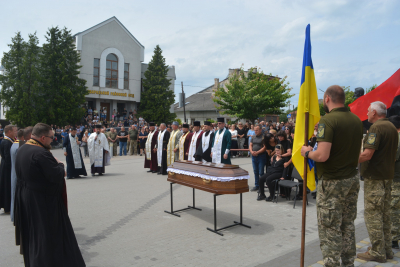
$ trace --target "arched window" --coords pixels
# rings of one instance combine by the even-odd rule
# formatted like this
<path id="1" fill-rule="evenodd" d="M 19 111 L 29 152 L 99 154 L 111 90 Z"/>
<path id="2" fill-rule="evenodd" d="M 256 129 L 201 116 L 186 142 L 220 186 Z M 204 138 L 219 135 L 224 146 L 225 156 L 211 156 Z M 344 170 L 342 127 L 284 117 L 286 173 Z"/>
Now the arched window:
<path id="1" fill-rule="evenodd" d="M 106 59 L 106 87 L 111 88 L 118 88 L 118 58 L 113 54 L 108 54 L 107 58 Z"/>

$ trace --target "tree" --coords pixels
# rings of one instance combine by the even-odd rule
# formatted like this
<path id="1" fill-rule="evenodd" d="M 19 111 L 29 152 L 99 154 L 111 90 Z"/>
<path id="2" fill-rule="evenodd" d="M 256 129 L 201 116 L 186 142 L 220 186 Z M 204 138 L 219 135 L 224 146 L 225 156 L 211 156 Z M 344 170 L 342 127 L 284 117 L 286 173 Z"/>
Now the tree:
<path id="1" fill-rule="evenodd" d="M 288 121 L 287 114 L 280 114 L 279 117 L 279 122 L 287 122 Z"/>
<path id="2" fill-rule="evenodd" d="M 289 88 L 288 83 L 285 83 L 285 78 L 280 80 L 280 79 L 271 75 L 266 75 L 255 68 L 251 68 L 246 75 L 242 67 L 237 75 L 235 74 L 230 77 L 229 81 L 226 85 L 226 89 L 222 87 L 216 89 L 213 101 L 218 104 L 217 109 L 222 111 L 221 114 L 227 114 L 242 119 L 247 119 L 253 121 L 266 114 L 281 114 L 281 108 L 286 107 L 286 102 L 292 95 L 290 93 L 291 88 Z"/>
<path id="3" fill-rule="evenodd" d="M 147 121 L 151 121 L 157 123 L 171 123 L 176 117 L 175 113 L 170 113 L 170 108 L 174 101 L 175 96 L 174 92 L 169 89 L 172 80 L 167 78 L 168 70 L 168 66 L 165 62 L 165 58 L 163 57 L 161 48 L 157 45 L 154 50 L 154 54 L 151 61 L 149 63 L 148 68 L 144 74 L 145 78 L 143 81 L 144 92 L 142 92 L 141 101 L 141 109 L 138 113 Z"/>
<path id="4" fill-rule="evenodd" d="M 367 88 L 365 94 L 369 93 L 370 92 L 379 86 L 376 85 L 378 84 L 373 84 L 371 87 Z"/>
<path id="5" fill-rule="evenodd" d="M 85 101 L 85 97 L 88 93 L 85 80 L 78 77 L 80 66 L 78 65 L 80 57 L 74 46 L 74 39 L 69 31 L 65 27 L 62 31 L 57 27 L 53 27 L 48 30 L 46 37 L 47 42 L 43 46 L 43 50 L 41 56 L 41 62 L 42 66 L 41 70 L 43 82 L 41 96 L 41 104 L 46 108 L 40 110 L 40 115 L 42 122 L 63 125 L 77 123 L 82 117 L 84 113 L 83 105 Z"/>
<path id="6" fill-rule="evenodd" d="M 44 44 L 42 49 L 38 45 L 38 39 L 35 34 L 30 34 L 28 43 L 24 41 L 18 31 L 9 46 L 11 50 L 3 55 L 2 62 L 5 68 L 5 74 L 0 77 L 0 83 L 3 89 L 0 94 L 0 99 L 3 105 L 7 107 L 6 118 L 16 124 L 23 127 L 41 122 L 51 124 L 64 125 L 78 122 L 81 118 L 84 111 L 82 107 L 85 101 L 85 95 L 89 93 L 85 85 L 86 81 L 78 78 L 80 57 L 73 43 L 73 38 L 67 29 L 60 30 L 56 27 L 49 29 L 46 36 L 48 43 Z"/>
<path id="7" fill-rule="evenodd" d="M 3 75 L 0 76 L 0 83 L 2 87 L 0 95 L 2 105 L 8 107 L 9 109 L 6 113 L 6 118 L 14 123 L 21 124 L 21 121 L 19 117 L 19 113 L 23 107 L 20 103 L 20 100 L 23 94 L 24 89 L 23 87 L 24 59 L 26 52 L 26 48 L 27 44 L 23 39 L 20 32 L 17 32 L 16 36 L 11 40 L 11 44 L 8 45 L 10 48 L 9 52 L 5 53 L 2 59 L 2 64 L 5 70 Z"/>

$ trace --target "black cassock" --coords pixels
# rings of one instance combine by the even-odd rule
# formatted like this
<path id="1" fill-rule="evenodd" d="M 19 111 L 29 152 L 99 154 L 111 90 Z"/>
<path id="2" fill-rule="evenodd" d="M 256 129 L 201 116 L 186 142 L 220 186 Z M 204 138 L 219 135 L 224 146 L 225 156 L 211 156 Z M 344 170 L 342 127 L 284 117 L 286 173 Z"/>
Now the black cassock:
<path id="1" fill-rule="evenodd" d="M 206 131 L 202 136 L 201 143 L 198 148 L 196 152 L 195 159 L 197 161 L 202 161 L 203 159 L 208 162 L 212 162 L 212 159 L 210 155 L 211 153 L 212 144 L 214 137 L 214 133 L 210 131 Z M 203 141 L 209 134 L 210 136 L 208 149 L 203 152 L 202 145 L 204 141 Z"/>
<path id="2" fill-rule="evenodd" d="M 32 142 L 28 141 L 25 145 L 18 149 L 15 166 L 18 179 L 15 195 L 15 219 L 16 243 L 21 246 L 21 250 L 24 257 L 25 266 L 40 266 L 44 267 L 63 266 L 86 266 L 76 240 L 76 238 L 63 199 L 63 186 L 65 185 L 64 174 L 64 165 L 56 161 L 51 152 L 46 149 L 37 141 Z"/>
<path id="3" fill-rule="evenodd" d="M 66 158 L 67 168 L 67 177 L 70 178 L 78 177 L 80 175 L 87 176 L 87 174 L 83 160 L 80 148 L 79 149 L 79 153 L 81 161 L 82 168 L 79 169 L 75 168 L 73 156 L 69 134 L 64 140 L 63 145 L 63 149 L 65 146 L 67 154 Z"/>
<path id="4" fill-rule="evenodd" d="M 170 132 L 166 130 L 165 131 L 163 138 L 163 145 L 162 156 L 162 160 L 161 167 L 159 172 L 162 174 L 167 174 L 167 152 L 168 144 L 170 137 Z M 159 135 L 161 135 L 161 132 L 159 132 Z"/>
<path id="5" fill-rule="evenodd" d="M 13 142 L 5 138 L 4 138 L 0 145 L 1 164 L 0 165 L 0 209 L 3 208 L 5 212 L 10 212 L 11 202 L 11 157 L 10 150 Z"/>

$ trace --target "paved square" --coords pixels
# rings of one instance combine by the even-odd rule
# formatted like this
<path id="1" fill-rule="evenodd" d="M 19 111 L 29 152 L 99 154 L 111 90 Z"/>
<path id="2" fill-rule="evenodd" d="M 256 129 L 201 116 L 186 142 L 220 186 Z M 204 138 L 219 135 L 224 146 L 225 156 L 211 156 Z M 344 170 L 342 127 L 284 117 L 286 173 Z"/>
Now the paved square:
<path id="1" fill-rule="evenodd" d="M 144 157 L 136 156 L 113 157 L 111 166 L 107 166 L 105 175 L 78 179 L 67 180 L 69 215 L 80 247 L 87 266 L 271 266 L 299 266 L 300 256 L 301 221 L 301 200 L 293 210 L 293 202 L 281 198 L 277 204 L 263 201 L 256 201 L 257 194 L 253 192 L 243 193 L 243 223 L 253 226 L 251 229 L 238 226 L 223 231 L 223 237 L 206 230 L 213 227 L 213 194 L 196 189 L 196 205 L 203 211 L 191 210 L 182 213 L 180 218 L 163 212 L 170 209 L 170 186 L 166 176 L 147 173 L 144 167 Z M 23 266 L 23 259 L 19 252 L 19 247 L 15 246 L 14 228 L 8 215 L 0 212 L 0 266 Z M 307 210 L 306 241 L 306 267 L 322 259 L 318 239 L 315 200 L 310 199 Z M 217 209 L 218 227 L 226 226 L 239 219 L 239 195 L 225 195 L 217 197 Z M 174 184 L 174 209 L 180 209 L 192 204 L 192 188 Z M 357 242 L 367 238 L 363 218 L 363 186 L 361 186 L 356 223 L 357 229 Z M 234 158 L 233 163 L 250 172 L 249 186 L 254 186 L 251 158 Z M 51 151 L 59 160 L 66 161 L 61 149 Z M 84 158 L 86 169 L 90 173 L 89 158 Z"/>

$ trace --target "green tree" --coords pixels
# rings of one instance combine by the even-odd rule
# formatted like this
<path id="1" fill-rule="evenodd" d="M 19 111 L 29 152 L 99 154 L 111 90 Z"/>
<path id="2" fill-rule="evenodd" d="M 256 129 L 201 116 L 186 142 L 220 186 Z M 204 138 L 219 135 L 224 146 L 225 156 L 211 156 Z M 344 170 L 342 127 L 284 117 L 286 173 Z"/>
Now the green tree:
<path id="1" fill-rule="evenodd" d="M 44 44 L 41 55 L 42 90 L 40 96 L 40 103 L 44 108 L 40 110 L 39 115 L 42 122 L 63 125 L 79 122 L 85 112 L 82 106 L 85 101 L 85 97 L 88 93 L 85 80 L 78 77 L 80 67 L 78 64 L 80 61 L 80 57 L 77 51 L 75 50 L 74 39 L 69 31 L 65 28 L 61 30 L 57 27 L 53 27 L 48 30 L 46 37 L 47 43 Z"/>
<path id="2" fill-rule="evenodd" d="M 266 114 L 281 114 L 281 108 L 285 107 L 288 99 L 293 96 L 290 93 L 291 88 L 289 88 L 288 83 L 285 83 L 285 78 L 281 80 L 271 75 L 266 75 L 255 68 L 251 68 L 246 75 L 242 67 L 237 75 L 235 74 L 230 77 L 229 81 L 226 85 L 226 89 L 222 87 L 216 89 L 213 101 L 218 104 L 217 109 L 222 111 L 221 114 L 228 114 L 239 119 L 247 119 L 252 121 Z"/>
<path id="3" fill-rule="evenodd" d="M 157 45 L 154 50 L 154 54 L 151 61 L 149 63 L 148 68 L 144 74 L 145 78 L 143 81 L 143 85 L 144 91 L 141 96 L 141 109 L 138 113 L 147 121 L 151 121 L 157 123 L 170 123 L 176 118 L 176 114 L 169 111 L 171 106 L 174 102 L 175 94 L 169 88 L 172 80 L 167 78 L 168 70 L 168 66 L 165 62 L 165 58 L 163 57 L 161 48 Z"/>
<path id="4" fill-rule="evenodd" d="M 23 39 L 20 32 L 17 32 L 16 36 L 11 40 L 11 44 L 8 45 L 10 48 L 9 52 L 5 52 L 2 59 L 2 64 L 5 70 L 4 74 L 0 76 L 0 83 L 2 87 L 0 95 L 1 103 L 9 109 L 6 113 L 6 119 L 11 121 L 19 125 L 23 124 L 20 118 L 20 113 L 23 108 L 20 101 L 23 95 L 24 89 L 23 81 L 24 67 L 24 59 L 26 52 L 27 43 Z"/>
<path id="5" fill-rule="evenodd" d="M 46 36 L 48 43 L 44 44 L 42 49 L 38 45 L 38 39 L 35 34 L 30 34 L 28 43 L 24 41 L 19 31 L 12 40 L 9 52 L 5 53 L 2 59 L 2 63 L 5 68 L 5 74 L 0 77 L 0 83 L 3 89 L 0 94 L 0 99 L 3 105 L 7 107 L 6 118 L 16 124 L 23 127 L 41 122 L 50 124 L 63 125 L 75 123 L 79 121 L 84 113 L 82 106 L 85 101 L 85 95 L 89 93 L 85 85 L 86 81 L 78 78 L 80 57 L 74 46 L 74 40 L 67 28 L 60 31 L 57 27 L 49 29 Z"/>
<path id="6" fill-rule="evenodd" d="M 283 114 L 280 114 L 279 117 L 279 122 L 287 122 L 288 120 L 287 115 L 289 114 L 287 113 Z"/>
<path id="7" fill-rule="evenodd" d="M 372 86 L 366 89 L 365 94 L 369 93 L 370 92 L 379 86 L 376 85 L 378 84 L 373 84 Z"/>

